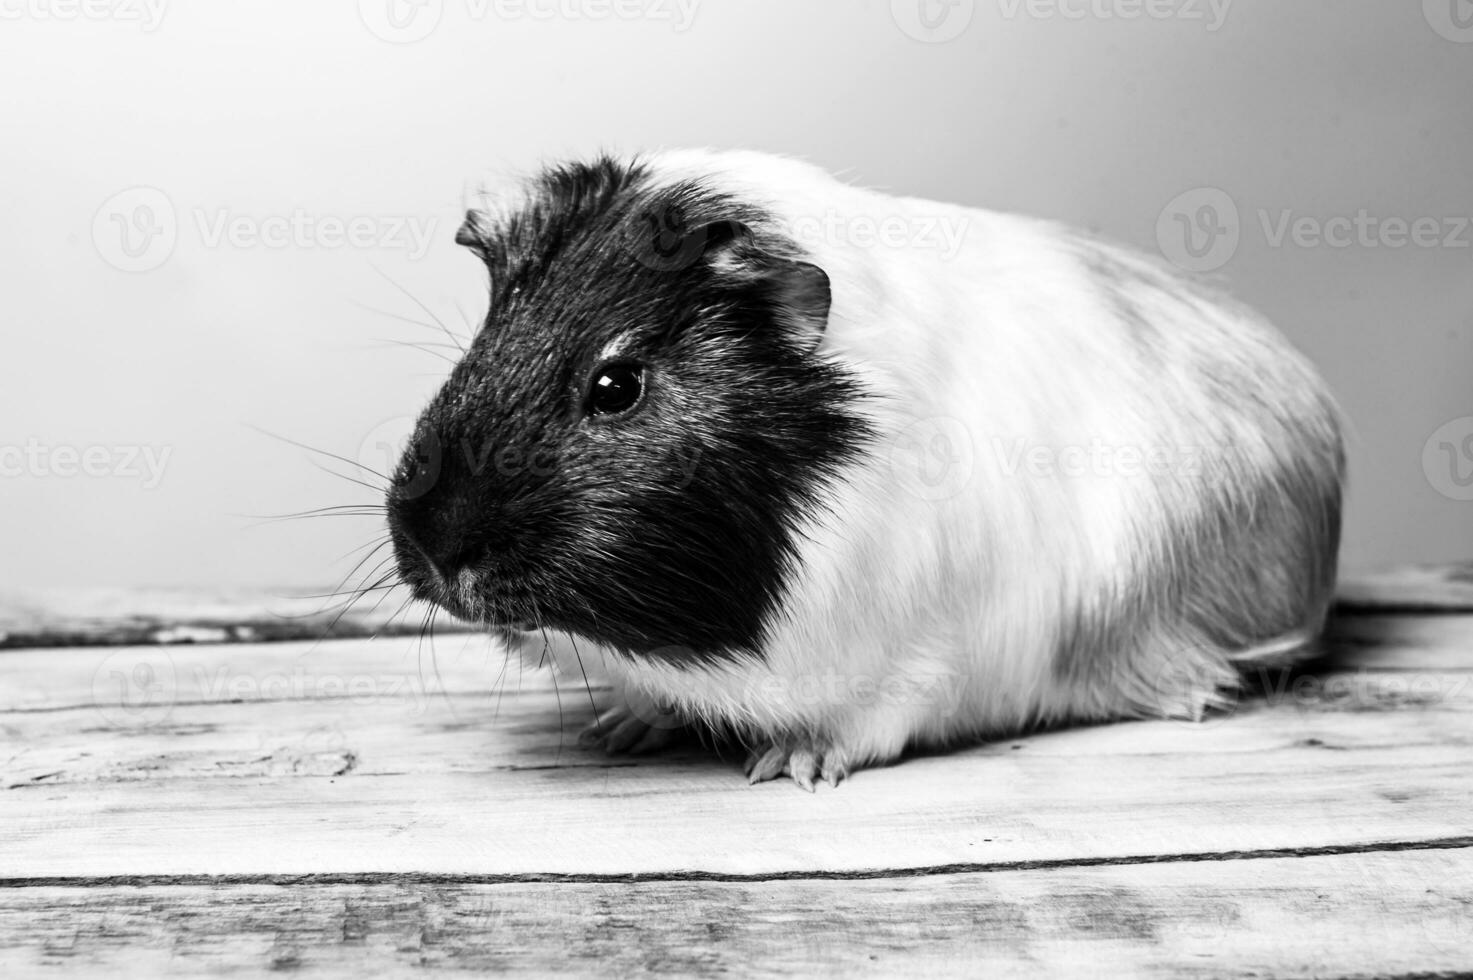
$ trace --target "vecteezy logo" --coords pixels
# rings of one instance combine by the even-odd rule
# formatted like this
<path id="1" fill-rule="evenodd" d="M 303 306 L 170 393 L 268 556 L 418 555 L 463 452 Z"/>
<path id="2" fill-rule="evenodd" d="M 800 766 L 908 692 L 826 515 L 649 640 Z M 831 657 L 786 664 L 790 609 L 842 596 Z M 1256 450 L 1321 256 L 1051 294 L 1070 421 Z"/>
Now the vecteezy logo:
<path id="1" fill-rule="evenodd" d="M 1192 272 L 1210 272 L 1221 268 L 1232 259 L 1241 241 L 1241 222 L 1236 204 L 1225 191 L 1208 187 L 1188 191 L 1173 199 L 1159 215 L 1157 225 L 1157 242 L 1163 256 L 1184 270 Z"/>
<path id="2" fill-rule="evenodd" d="M 969 429 L 956 418 L 937 417 L 915 421 L 899 433 L 893 442 L 890 454 L 890 464 L 902 489 L 911 495 L 924 500 L 935 501 L 951 498 L 961 491 L 971 479 L 975 464 L 974 451 Z"/>
<path id="3" fill-rule="evenodd" d="M 665 272 L 675 271 L 689 267 L 705 253 L 711 232 L 711 225 L 692 227 L 678 207 L 664 207 L 643 211 L 631 225 L 628 233 L 631 247 L 640 263 L 653 270 Z"/>
<path id="4" fill-rule="evenodd" d="M 443 0 L 359 0 L 358 5 L 360 19 L 370 32 L 380 39 L 391 43 L 404 44 L 420 41 L 433 32 L 439 25 L 443 12 Z"/>
<path id="5" fill-rule="evenodd" d="M 1456 43 L 1473 43 L 1473 0 L 1423 0 L 1424 17 L 1439 36 Z"/>
<path id="6" fill-rule="evenodd" d="M 903 32 L 914 39 L 929 43 L 943 43 L 954 39 L 962 34 L 970 24 L 975 12 L 975 0 L 891 0 L 892 19 Z"/>
<path id="7" fill-rule="evenodd" d="M 370 432 L 360 445 L 355 459 L 364 472 L 353 476 L 387 482 L 393 477 L 410 444 L 414 446 L 413 471 L 406 474 L 406 481 L 396 487 L 396 497 L 413 500 L 428 491 L 438 479 L 442 463 L 443 447 L 436 433 L 428 429 L 416 440 L 416 420 L 407 416 L 401 416 L 383 422 Z"/>
<path id="8" fill-rule="evenodd" d="M 172 202 L 162 191 L 151 187 L 139 186 L 126 189 L 112 196 L 95 212 L 92 228 L 92 238 L 99 255 L 112 266 L 125 272 L 145 272 L 158 268 L 170 257 L 176 245 L 178 236 L 178 222 Z"/>
<path id="9" fill-rule="evenodd" d="M 1473 501 L 1473 415 L 1452 420 L 1439 427 L 1425 443 L 1422 456 L 1423 470 L 1430 484 L 1437 492 L 1450 499 L 1461 501 Z"/>
<path id="10" fill-rule="evenodd" d="M 93 676 L 92 687 L 93 704 L 108 723 L 118 727 L 148 727 L 162 722 L 173 708 L 177 697 L 177 682 L 174 664 L 167 652 L 157 646 L 119 649 L 102 660 Z"/>

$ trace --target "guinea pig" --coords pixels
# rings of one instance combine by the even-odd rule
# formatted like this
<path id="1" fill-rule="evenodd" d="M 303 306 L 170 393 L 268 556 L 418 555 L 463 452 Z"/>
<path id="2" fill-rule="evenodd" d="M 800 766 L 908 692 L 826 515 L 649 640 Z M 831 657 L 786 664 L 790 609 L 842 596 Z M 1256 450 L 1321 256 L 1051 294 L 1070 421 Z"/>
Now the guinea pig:
<path id="1" fill-rule="evenodd" d="M 398 572 L 416 596 L 496 634 L 534 660 L 548 655 L 576 680 L 598 667 L 617 697 L 587 734 L 610 750 L 647 750 L 666 740 L 669 717 L 738 740 L 753 783 L 786 774 L 806 790 L 919 747 L 940 747 L 1065 724 L 1143 717 L 1201 717 L 1231 692 L 1245 665 L 1286 662 L 1313 650 L 1334 589 L 1345 461 L 1335 405 L 1311 365 L 1259 315 L 1149 257 L 1050 222 L 863 190 L 803 162 L 751 152 L 673 151 L 560 163 L 469 212 L 457 236 L 489 270 L 490 308 L 466 352 L 424 411 L 386 496 Z"/>

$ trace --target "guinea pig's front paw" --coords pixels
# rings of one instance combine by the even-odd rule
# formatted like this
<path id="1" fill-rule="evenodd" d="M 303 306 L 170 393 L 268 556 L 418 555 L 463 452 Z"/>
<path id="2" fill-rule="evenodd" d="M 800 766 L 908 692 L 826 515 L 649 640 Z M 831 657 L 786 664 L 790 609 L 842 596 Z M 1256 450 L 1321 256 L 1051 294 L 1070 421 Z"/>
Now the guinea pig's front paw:
<path id="1" fill-rule="evenodd" d="M 746 763 L 745 769 L 751 784 L 772 780 L 782 775 L 789 775 L 799 787 L 809 792 L 815 792 L 815 779 L 820 778 L 831 786 L 836 786 L 850 773 L 850 763 L 846 753 L 834 746 L 821 743 L 813 739 L 797 739 L 761 744 L 753 749 Z"/>
<path id="2" fill-rule="evenodd" d="M 619 754 L 635 755 L 658 751 L 672 742 L 680 726 L 674 723 L 666 724 L 662 715 L 652 722 L 628 705 L 620 705 L 604 711 L 578 735 L 579 745 L 590 748 L 601 748 L 610 755 Z"/>

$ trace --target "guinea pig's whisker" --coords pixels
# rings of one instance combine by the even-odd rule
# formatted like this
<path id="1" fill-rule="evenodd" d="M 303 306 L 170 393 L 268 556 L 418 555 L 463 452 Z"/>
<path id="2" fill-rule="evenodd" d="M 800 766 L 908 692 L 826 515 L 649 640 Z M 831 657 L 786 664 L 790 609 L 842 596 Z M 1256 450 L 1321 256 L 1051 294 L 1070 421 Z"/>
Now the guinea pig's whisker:
<path id="1" fill-rule="evenodd" d="M 428 354 L 454 366 L 458 359 L 447 355 L 435 348 L 449 348 L 451 345 L 439 344 L 432 344 L 406 341 L 390 340 L 385 340 L 377 347 L 400 347 L 413 349 Z"/>
<path id="2" fill-rule="evenodd" d="M 552 683 L 558 710 L 559 727 L 558 732 L 558 742 L 553 765 L 559 764 L 565 735 L 565 718 L 560 689 L 557 678 L 558 671 L 555 666 L 548 673 Z M 539 628 L 543 639 L 543 649 L 539 664 L 539 668 L 545 663 L 551 651 L 551 641 L 544 626 Z M 529 599 L 533 609 L 534 618 L 540 623 L 542 617 L 534 595 Z"/>
<path id="3" fill-rule="evenodd" d="M 285 620 L 311 620 L 336 611 L 376 591 L 390 592 L 397 584 L 389 581 L 391 574 L 382 576 L 371 584 L 350 589 L 317 595 L 281 595 L 277 598 L 293 600 L 345 598 L 344 603 L 326 604 L 308 612 L 294 613 L 274 613 L 274 617 Z"/>
<path id="4" fill-rule="evenodd" d="M 398 583 L 391 581 L 397 575 L 397 569 L 379 576 L 386 563 L 394 560 L 392 555 L 379 561 L 360 581 L 359 585 L 349 589 L 344 588 L 372 558 L 390 542 L 386 539 L 380 542 L 367 554 L 362 557 L 354 566 L 334 587 L 333 591 L 326 596 L 348 595 L 361 596 L 365 593 L 382 589 L 393 589 Z M 370 580 L 374 580 L 372 585 L 364 585 Z"/>
<path id="5" fill-rule="evenodd" d="M 381 578 L 371 585 L 360 587 L 347 594 L 343 602 L 324 606 L 314 611 L 309 616 L 320 616 L 332 613 L 342 614 L 351 609 L 354 604 L 377 592 L 382 592 L 385 596 L 392 591 L 394 584 L 387 581 L 387 576 Z"/>
<path id="6" fill-rule="evenodd" d="M 493 690 L 496 695 L 496 702 L 493 712 L 493 727 L 498 723 L 501 704 L 505 690 L 507 667 L 513 656 L 512 652 L 509 648 L 504 650 L 501 667 L 493 684 Z"/>
<path id="7" fill-rule="evenodd" d="M 479 331 L 479 327 L 476 322 L 472 319 L 457 299 L 454 305 L 471 337 L 474 337 Z"/>
<path id="8" fill-rule="evenodd" d="M 401 585 L 396 581 L 391 581 L 388 587 L 384 590 L 382 595 L 376 600 L 373 606 L 369 608 L 368 615 L 373 616 L 392 592 Z M 397 570 L 389 573 L 385 578 L 397 579 Z M 391 622 L 393 617 L 389 617 Z"/>
<path id="9" fill-rule="evenodd" d="M 395 280 L 380 268 L 375 267 L 376 271 L 387 281 L 418 307 L 439 327 L 446 337 L 452 341 L 464 353 L 465 348 L 454 334 L 424 302 Z"/>
<path id="10" fill-rule="evenodd" d="M 341 455 L 317 448 L 278 434 L 257 426 L 249 425 L 254 430 L 269 437 L 312 453 L 345 463 L 372 475 L 384 481 L 386 485 L 392 482 L 390 477 L 370 467 Z M 381 491 L 383 487 L 369 487 L 377 492 Z"/>
<path id="11" fill-rule="evenodd" d="M 379 560 L 361 579 L 358 589 L 360 593 L 364 591 L 363 583 L 372 581 L 371 589 L 383 585 L 395 586 L 399 584 L 396 580 L 398 576 L 398 567 L 391 567 L 388 571 L 384 571 L 385 566 L 395 562 L 395 558 L 392 554 Z M 350 572 L 348 578 L 357 574 L 362 565 L 371 560 L 379 549 L 361 558 L 359 564 Z M 337 587 L 342 589 L 346 581 Z"/>
<path id="12" fill-rule="evenodd" d="M 416 667 L 417 675 L 422 686 L 424 683 L 423 658 L 426 633 L 429 629 L 435 607 L 431 605 L 427 610 L 419 629 L 415 644 Z"/>
<path id="13" fill-rule="evenodd" d="M 459 346 L 454 344 L 428 341 L 408 341 L 391 338 L 377 338 L 383 346 L 391 346 L 410 347 L 418 349 L 434 351 L 443 350 L 462 350 Z"/>
<path id="14" fill-rule="evenodd" d="M 355 595 L 346 602 L 341 604 L 333 618 L 317 637 L 304 655 L 310 655 L 316 652 L 326 640 L 332 639 L 338 625 L 348 613 L 365 597 L 389 581 L 395 573 L 391 571 L 366 588 L 360 588 Z M 307 616 L 295 617 L 287 617 L 305 619 L 319 617 L 331 607 L 325 608 Z M 384 596 L 391 594 L 392 589 L 384 591 Z"/>
<path id="15" fill-rule="evenodd" d="M 458 721 L 460 717 L 456 708 L 455 702 L 449 697 L 450 693 L 446 687 L 438 665 L 438 659 L 435 646 L 434 625 L 432 620 L 430 637 L 431 649 L 431 660 L 435 678 L 441 694 L 447 705 L 452 719 Z"/>
<path id="16" fill-rule="evenodd" d="M 359 596 L 366 592 L 370 592 L 390 590 L 398 587 L 398 583 L 390 582 L 390 583 L 374 586 L 365 586 L 343 591 L 292 596 L 289 598 L 302 599 L 327 599 Z"/>
<path id="17" fill-rule="evenodd" d="M 389 616 L 384 621 L 374 632 L 371 638 L 376 638 L 380 635 L 382 631 L 390 627 L 396 619 L 406 611 L 416 599 L 411 595 L 404 600 L 398 608 Z"/>
<path id="18" fill-rule="evenodd" d="M 375 552 L 391 541 L 390 535 L 386 532 L 350 550 L 337 558 L 336 562 L 346 561 L 366 549 L 372 548 Z"/>
<path id="19" fill-rule="evenodd" d="M 355 302 L 354 305 L 367 312 L 411 325 L 421 327 L 428 330 L 438 332 L 445 329 L 443 324 L 437 323 L 428 323 L 419 319 L 368 305 L 360 302 Z M 448 346 L 452 346 L 462 350 L 458 342 Z"/>
<path id="20" fill-rule="evenodd" d="M 440 679 L 435 655 L 434 638 L 434 624 L 439 610 L 438 606 L 430 605 L 421 628 L 416 648 L 416 661 L 418 678 L 423 689 L 427 689 L 423 666 L 426 641 L 428 641 L 429 652 L 432 670 L 443 691 L 443 683 Z"/>
<path id="21" fill-rule="evenodd" d="M 313 465 L 320 470 L 331 475 L 363 487 L 378 495 L 384 493 L 386 488 L 373 485 L 362 479 L 346 474 L 341 473 L 313 460 Z"/>
<path id="22" fill-rule="evenodd" d="M 330 638 L 338 625 L 347 614 L 362 600 L 371 593 L 372 589 L 360 589 L 357 594 L 346 602 L 342 606 L 324 631 L 320 639 Z M 391 572 L 377 580 L 373 585 L 373 589 L 389 581 L 395 573 Z M 379 604 L 390 593 L 386 590 L 379 600 Z M 377 605 L 372 608 L 376 609 Z"/>
<path id="23" fill-rule="evenodd" d="M 383 505 L 361 504 L 340 505 L 299 512 L 273 515 L 243 515 L 259 522 L 256 526 L 275 523 L 322 517 L 341 516 L 380 516 L 384 511 Z"/>
<path id="24" fill-rule="evenodd" d="M 601 735 L 603 734 L 603 729 L 584 663 L 576 640 L 570 636 L 570 643 L 574 651 L 588 698 L 590 706 L 593 712 L 594 723 Z"/>
<path id="25" fill-rule="evenodd" d="M 450 709 L 452 718 L 457 718 L 453 702 L 449 699 L 438 664 L 438 660 L 435 639 L 435 627 L 440 610 L 438 606 L 431 605 L 421 637 L 417 658 L 418 673 L 422 689 L 428 692 L 428 686 L 425 681 L 423 669 L 423 653 L 426 636 L 428 641 L 430 663 L 437 687 Z"/>
<path id="26" fill-rule="evenodd" d="M 385 547 L 391 545 L 391 540 L 386 536 L 378 542 L 370 550 L 357 561 L 353 567 L 335 588 L 341 589 L 346 585 L 347 581 L 357 574 L 366 563 L 371 560 Z M 393 560 L 394 556 L 390 554 L 388 558 L 381 560 L 375 568 L 375 573 L 386 561 Z"/>
<path id="27" fill-rule="evenodd" d="M 331 591 L 326 593 L 288 596 L 283 598 L 325 600 L 346 597 L 346 601 L 338 605 L 325 604 L 309 613 L 282 615 L 288 619 L 310 619 L 320 617 L 338 609 L 338 614 L 328 628 L 328 634 L 336 626 L 338 621 L 356 603 L 375 592 L 383 593 L 371 612 L 398 586 L 396 569 L 380 574 L 385 565 L 394 560 L 392 555 L 379 561 L 360 581 L 360 585 L 345 588 L 349 580 L 358 574 L 359 570 L 390 542 L 386 537 L 375 545 Z"/>

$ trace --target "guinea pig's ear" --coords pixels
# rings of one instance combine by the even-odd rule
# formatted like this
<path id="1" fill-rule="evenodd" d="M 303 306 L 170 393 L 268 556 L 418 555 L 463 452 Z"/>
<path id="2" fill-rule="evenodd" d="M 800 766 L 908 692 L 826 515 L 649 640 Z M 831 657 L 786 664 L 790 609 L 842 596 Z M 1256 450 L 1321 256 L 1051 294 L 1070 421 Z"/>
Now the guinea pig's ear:
<path id="1" fill-rule="evenodd" d="M 779 305 L 779 315 L 805 353 L 817 347 L 827 326 L 831 304 L 831 289 L 829 277 L 820 267 L 803 261 L 776 260 L 776 267 L 771 275 L 776 288 Z"/>
<path id="2" fill-rule="evenodd" d="M 499 255 L 487 213 L 476 209 L 471 209 L 466 212 L 465 217 L 455 236 L 455 243 L 469 248 L 489 264 Z"/>
<path id="3" fill-rule="evenodd" d="M 717 221 L 697 230 L 696 235 L 704 244 L 704 259 L 716 271 L 733 279 L 762 282 L 770 290 L 776 302 L 781 323 L 806 354 L 817 346 L 827 325 L 831 303 L 830 277 L 820 267 L 804 261 L 782 258 L 762 251 L 755 243 L 750 232 L 744 225 L 734 221 Z"/>

